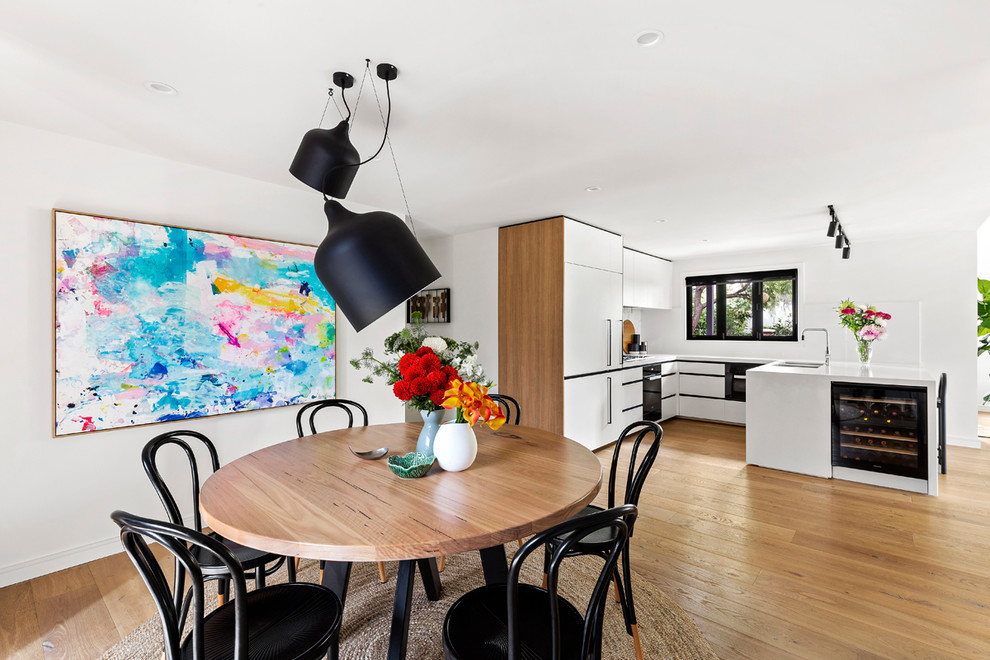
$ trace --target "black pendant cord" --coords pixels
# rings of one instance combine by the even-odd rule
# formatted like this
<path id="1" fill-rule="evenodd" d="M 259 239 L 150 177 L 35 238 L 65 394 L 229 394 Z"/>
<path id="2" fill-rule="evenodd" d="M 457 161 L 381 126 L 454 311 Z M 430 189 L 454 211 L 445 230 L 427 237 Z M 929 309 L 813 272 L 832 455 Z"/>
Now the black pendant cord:
<path id="1" fill-rule="evenodd" d="M 321 187 L 325 189 L 325 183 L 328 176 L 334 171 L 347 167 L 358 167 L 369 162 L 378 156 L 381 152 L 388 140 L 388 133 L 390 122 L 391 107 L 389 81 L 385 80 L 388 105 L 388 109 L 385 118 L 385 127 L 383 139 L 377 151 L 369 158 L 356 164 L 338 165 L 325 172 L 323 184 Z M 359 86 L 359 93 L 358 102 L 360 98 L 360 92 L 363 87 L 364 77 L 360 88 Z M 378 98 L 377 91 L 372 82 L 372 87 L 375 91 L 376 99 Z M 329 201 L 328 197 L 324 190 L 324 200 Z M 354 110 L 356 114 L 357 103 Z M 405 199 L 405 194 L 403 189 L 403 196 Z M 381 111 L 379 101 L 379 111 Z M 401 187 L 401 177 L 400 179 L 400 189 Z"/>
<path id="2" fill-rule="evenodd" d="M 377 107 L 385 125 L 385 137 L 383 143 L 387 143 L 399 185 L 406 211 L 406 215 L 409 219 L 410 226 L 414 236 L 417 236 L 413 219 L 397 162 L 391 142 L 388 136 L 388 128 L 390 116 L 390 95 L 388 98 L 388 117 L 385 116 L 382 110 L 379 96 L 373 82 L 372 88 L 375 94 Z M 388 79 L 386 79 L 386 92 L 389 92 Z"/>

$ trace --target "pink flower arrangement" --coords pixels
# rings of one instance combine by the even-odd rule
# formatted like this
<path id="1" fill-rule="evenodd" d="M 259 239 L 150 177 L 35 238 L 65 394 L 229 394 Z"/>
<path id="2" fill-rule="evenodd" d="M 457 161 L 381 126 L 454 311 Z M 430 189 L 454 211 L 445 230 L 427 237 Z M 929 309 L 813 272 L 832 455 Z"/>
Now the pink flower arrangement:
<path id="1" fill-rule="evenodd" d="M 850 329 L 857 341 L 861 361 L 868 362 L 870 353 L 869 346 L 871 342 L 886 339 L 886 327 L 887 321 L 892 318 L 890 314 L 878 310 L 872 306 L 857 305 L 850 300 L 844 300 L 837 308 L 840 324 Z"/>

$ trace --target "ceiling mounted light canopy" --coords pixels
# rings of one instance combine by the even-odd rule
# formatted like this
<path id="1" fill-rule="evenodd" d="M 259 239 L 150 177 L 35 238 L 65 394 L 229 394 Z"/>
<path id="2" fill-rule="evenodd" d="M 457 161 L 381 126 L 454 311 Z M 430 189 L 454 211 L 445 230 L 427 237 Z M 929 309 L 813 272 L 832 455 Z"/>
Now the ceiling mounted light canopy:
<path id="1" fill-rule="evenodd" d="M 383 211 L 355 214 L 333 198 L 345 197 L 361 165 L 374 160 L 388 142 L 394 165 L 396 160 L 388 138 L 391 109 L 389 82 L 397 78 L 397 67 L 382 62 L 376 69 L 377 76 L 385 81 L 388 110 L 383 116 L 384 133 L 381 145 L 371 157 L 363 161 L 348 137 L 352 113 L 343 92 L 354 85 L 354 78 L 345 72 L 334 73 L 334 84 L 340 88 L 347 115 L 334 129 L 315 128 L 306 133 L 290 167 L 290 173 L 324 195 L 328 230 L 315 255 L 314 264 L 316 274 L 343 314 L 358 332 L 440 277 L 440 273 L 405 222 L 396 215 Z M 399 181 L 410 222 L 411 217 L 400 175 Z M 366 60 L 366 68 L 362 86 L 370 69 L 370 60 Z M 326 107 L 334 95 L 331 87 Z M 377 100 L 379 94 L 371 82 Z"/>

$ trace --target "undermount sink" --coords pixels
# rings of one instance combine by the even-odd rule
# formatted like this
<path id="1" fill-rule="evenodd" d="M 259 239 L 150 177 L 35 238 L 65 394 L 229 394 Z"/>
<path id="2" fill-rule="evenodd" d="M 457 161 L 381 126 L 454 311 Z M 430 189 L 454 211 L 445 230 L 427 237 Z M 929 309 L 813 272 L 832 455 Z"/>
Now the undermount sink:
<path id="1" fill-rule="evenodd" d="M 814 362 L 792 361 L 778 361 L 775 366 L 801 368 L 817 368 L 823 366 L 824 362 Z"/>

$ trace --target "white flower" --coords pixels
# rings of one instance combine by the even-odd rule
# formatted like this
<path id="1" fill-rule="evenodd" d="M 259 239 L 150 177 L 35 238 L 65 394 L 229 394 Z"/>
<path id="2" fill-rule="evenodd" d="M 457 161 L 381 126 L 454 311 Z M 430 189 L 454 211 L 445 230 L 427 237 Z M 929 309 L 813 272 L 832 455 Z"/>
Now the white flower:
<path id="1" fill-rule="evenodd" d="M 447 341 L 441 337 L 435 336 L 431 337 L 426 337 L 423 341 L 422 345 L 431 349 L 435 353 L 439 355 L 440 354 L 447 349 Z"/>
<path id="2" fill-rule="evenodd" d="M 878 317 L 874 317 L 873 323 L 882 327 L 884 327 L 887 325 L 887 321 L 884 319 Z"/>

